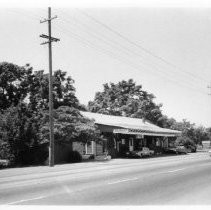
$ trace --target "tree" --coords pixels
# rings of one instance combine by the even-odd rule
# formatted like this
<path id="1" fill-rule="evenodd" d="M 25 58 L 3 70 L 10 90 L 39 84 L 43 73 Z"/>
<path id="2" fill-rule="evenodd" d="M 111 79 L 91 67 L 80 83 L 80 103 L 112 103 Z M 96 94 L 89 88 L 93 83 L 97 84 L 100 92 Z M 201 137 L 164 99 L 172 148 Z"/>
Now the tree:
<path id="1" fill-rule="evenodd" d="M 39 132 L 41 115 L 35 114 L 28 108 L 27 104 L 20 102 L 16 107 L 12 106 L 6 110 L 3 111 L 0 116 L 1 117 L 0 130 L 0 142 L 1 146 L 0 153 L 0 158 L 8 159 L 16 164 L 31 164 L 40 162 L 41 158 L 39 151 L 40 147 Z"/>
<path id="2" fill-rule="evenodd" d="M 196 144 L 193 140 L 186 136 L 182 136 L 177 138 L 175 143 L 177 144 L 175 145 L 180 145 L 181 144 L 185 146 L 186 148 L 195 147 Z"/>
<path id="3" fill-rule="evenodd" d="M 168 128 L 176 130 L 182 131 L 181 139 L 189 139 L 195 143 L 193 144 L 200 144 L 203 142 L 201 141 L 209 140 L 209 130 L 205 128 L 202 126 L 197 126 L 193 123 L 190 122 L 185 119 L 184 119 L 180 122 L 178 122 L 174 120 L 172 120 L 172 123 L 170 127 L 168 127 Z"/>
<path id="4" fill-rule="evenodd" d="M 75 95 L 74 81 L 70 76 L 66 77 L 66 72 L 59 70 L 58 70 L 54 72 L 53 77 L 53 98 L 54 108 L 56 109 L 60 106 L 69 106 L 85 110 L 85 109 L 79 102 L 76 96 Z M 31 80 L 29 102 L 30 100 L 30 105 L 33 110 L 38 109 L 46 109 L 48 108 L 49 96 L 49 83 L 48 74 L 45 74 L 43 70 L 39 71 L 35 71 L 33 76 Z"/>
<path id="5" fill-rule="evenodd" d="M 28 63 L 26 66 L 22 67 L 19 66 L 11 63 L 5 62 L 1 62 L 0 65 L 0 111 L 4 110 L 8 108 L 13 105 L 16 106 L 22 99 L 22 101 L 26 98 L 28 90 L 29 84 L 28 78 L 29 78 L 32 73 L 32 68 L 31 68 Z"/>
<path id="6" fill-rule="evenodd" d="M 48 135 L 48 117 L 49 87 L 48 74 L 45 74 L 44 71 L 38 71 L 32 72 L 32 67 L 28 64 L 24 67 L 22 67 L 9 63 L 4 62 L 0 64 L 0 136 L 0 158 L 9 159 L 15 164 L 25 164 L 42 163 L 47 158 Z M 70 76 L 66 76 L 66 72 L 58 70 L 53 73 L 53 97 L 55 113 L 55 138 L 59 143 L 70 139 L 87 141 L 96 137 L 97 137 L 96 129 L 93 122 L 80 116 L 78 109 L 85 110 L 84 106 L 80 104 L 75 94 L 74 81 Z M 64 105 L 74 107 L 71 113 L 77 113 L 76 116 L 77 120 L 72 118 L 69 114 L 71 108 L 64 108 Z M 70 119 L 67 121 L 66 117 Z"/>
<path id="7" fill-rule="evenodd" d="M 29 105 L 32 110 L 34 110 L 47 109 L 48 105 L 48 97 L 49 89 L 48 84 L 49 86 L 48 79 L 48 78 L 46 74 L 45 75 L 43 70 L 39 71 L 35 71 L 31 78 L 30 78 L 29 97 Z"/>
<path id="8" fill-rule="evenodd" d="M 207 128 L 206 127 L 206 132 L 208 135 L 208 137 L 211 143 L 211 127 Z"/>
<path id="9" fill-rule="evenodd" d="M 78 110 L 72 107 L 64 106 L 60 106 L 59 108 L 54 111 L 54 132 L 55 142 L 60 144 L 65 143 L 71 143 L 75 141 L 84 142 L 84 143 L 90 141 L 98 141 L 100 138 L 99 133 L 96 126 L 93 121 L 89 119 L 82 116 Z M 49 128 L 48 124 L 49 120 L 49 116 L 47 112 L 43 115 L 41 130 L 40 129 L 41 138 L 43 143 L 48 142 L 49 142 Z"/>
<path id="10" fill-rule="evenodd" d="M 158 120 L 158 125 L 164 128 L 175 129 L 177 128 L 175 126 L 177 122 L 174 118 L 168 118 L 168 116 L 164 115 L 162 115 Z"/>
<path id="11" fill-rule="evenodd" d="M 201 146 L 202 142 L 202 141 L 206 141 L 209 140 L 209 134 L 206 129 L 207 128 L 202 127 L 204 126 L 200 126 L 195 128 L 193 133 L 193 137 L 192 137 L 194 141 L 196 144 L 200 144 Z"/>
<path id="12" fill-rule="evenodd" d="M 97 92 L 95 96 L 94 101 L 90 101 L 88 104 L 89 111 L 120 116 L 124 116 L 138 118 L 143 118 L 157 124 L 159 119 L 162 115 L 161 110 L 161 104 L 155 104 L 153 100 L 156 97 L 152 94 L 150 94 L 143 90 L 141 85 L 137 85 L 131 78 L 127 81 L 124 80 L 116 84 L 112 83 L 109 84 L 107 83 L 103 85 L 104 89 L 102 92 Z"/>

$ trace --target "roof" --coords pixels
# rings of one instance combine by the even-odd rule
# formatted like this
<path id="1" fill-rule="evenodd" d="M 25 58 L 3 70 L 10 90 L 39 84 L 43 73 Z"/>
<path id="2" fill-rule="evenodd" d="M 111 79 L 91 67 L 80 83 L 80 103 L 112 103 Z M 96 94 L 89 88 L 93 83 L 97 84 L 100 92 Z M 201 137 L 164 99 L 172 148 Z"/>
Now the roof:
<path id="1" fill-rule="evenodd" d="M 139 118 L 134 118 L 119 116 L 107 115 L 98 113 L 86 112 L 80 112 L 83 116 L 94 120 L 96 124 L 111 126 L 119 127 L 122 129 L 114 129 L 114 133 L 134 134 L 150 135 L 159 136 L 176 136 L 181 134 L 181 131 L 172 130 L 170 129 L 162 128 L 144 120 Z"/>

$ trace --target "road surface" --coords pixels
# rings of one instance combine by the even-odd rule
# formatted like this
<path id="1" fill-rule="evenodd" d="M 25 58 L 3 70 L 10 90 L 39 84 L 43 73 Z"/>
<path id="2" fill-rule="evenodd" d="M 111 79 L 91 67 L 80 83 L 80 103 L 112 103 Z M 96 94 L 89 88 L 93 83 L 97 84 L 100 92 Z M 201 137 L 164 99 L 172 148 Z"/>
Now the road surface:
<path id="1" fill-rule="evenodd" d="M 211 204 L 211 159 L 206 152 L 203 152 L 193 154 L 153 158 L 139 159 L 116 159 L 106 162 L 93 162 L 73 164 L 58 165 L 52 168 L 46 166 L 22 168 L 0 170 L 0 204 L 3 205 L 176 205 L 196 205 L 194 204 L 204 205 Z"/>

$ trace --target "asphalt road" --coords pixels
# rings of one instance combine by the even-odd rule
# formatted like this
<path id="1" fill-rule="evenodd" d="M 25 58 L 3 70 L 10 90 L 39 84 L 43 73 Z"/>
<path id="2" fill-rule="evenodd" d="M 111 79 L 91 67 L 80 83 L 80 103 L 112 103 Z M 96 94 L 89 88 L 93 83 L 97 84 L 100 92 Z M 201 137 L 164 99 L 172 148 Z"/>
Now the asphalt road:
<path id="1" fill-rule="evenodd" d="M 182 205 L 210 205 L 211 201 L 210 197 L 211 193 L 211 157 L 206 153 L 201 152 L 193 154 L 143 159 L 117 159 L 106 162 L 95 162 L 72 164 L 58 165 L 52 168 L 46 167 L 34 167 L 0 170 L 0 204 L 3 205 L 89 205 Z"/>

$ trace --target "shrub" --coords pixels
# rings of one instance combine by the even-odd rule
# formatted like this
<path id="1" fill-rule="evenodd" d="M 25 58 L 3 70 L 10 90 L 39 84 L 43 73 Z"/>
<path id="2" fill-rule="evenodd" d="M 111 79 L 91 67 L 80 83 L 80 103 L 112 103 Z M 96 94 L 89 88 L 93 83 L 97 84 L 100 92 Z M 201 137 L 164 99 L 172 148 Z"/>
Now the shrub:
<path id="1" fill-rule="evenodd" d="M 9 160 L 0 160 L 0 170 L 2 168 L 6 168 L 10 166 L 11 164 Z"/>
<path id="2" fill-rule="evenodd" d="M 175 145 L 183 145 L 187 148 L 189 148 L 191 146 L 195 147 L 196 146 L 195 142 L 188 137 L 184 136 L 179 137 L 177 138 L 175 143 L 177 144 Z"/>
<path id="3" fill-rule="evenodd" d="M 35 155 L 33 158 L 34 151 L 34 147 L 37 147 L 37 145 L 40 145 L 39 132 L 39 118 L 37 114 L 32 112 L 25 103 L 21 102 L 16 107 L 12 106 L 6 110 L 3 111 L 0 115 L 1 122 L 0 123 L 0 159 L 7 159 L 11 161 L 16 165 L 24 165 L 33 164 L 34 158 L 38 159 Z"/>
<path id="4" fill-rule="evenodd" d="M 74 163 L 81 162 L 82 161 L 82 157 L 80 153 L 77 151 L 72 151 L 69 153 L 68 160 L 66 160 L 70 163 Z"/>
<path id="5" fill-rule="evenodd" d="M 45 164 L 45 162 L 48 157 L 48 149 L 46 145 L 38 145 L 30 148 L 26 148 L 22 151 L 19 152 L 19 165 L 41 165 Z"/>

